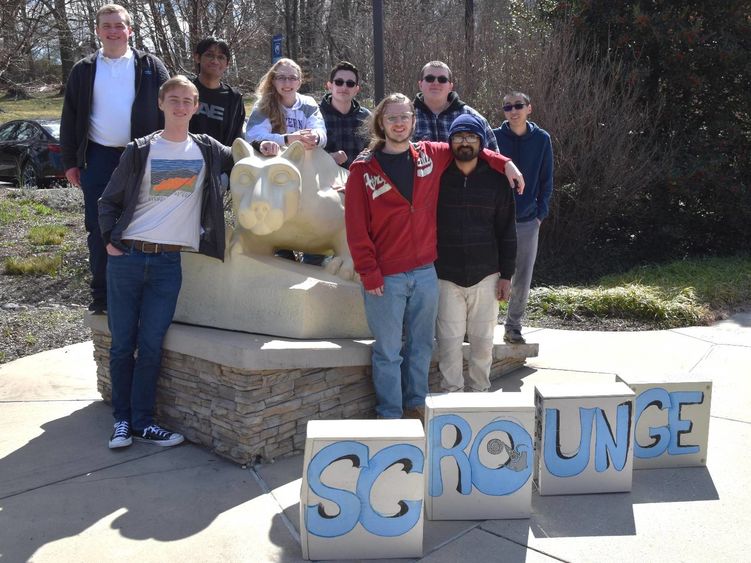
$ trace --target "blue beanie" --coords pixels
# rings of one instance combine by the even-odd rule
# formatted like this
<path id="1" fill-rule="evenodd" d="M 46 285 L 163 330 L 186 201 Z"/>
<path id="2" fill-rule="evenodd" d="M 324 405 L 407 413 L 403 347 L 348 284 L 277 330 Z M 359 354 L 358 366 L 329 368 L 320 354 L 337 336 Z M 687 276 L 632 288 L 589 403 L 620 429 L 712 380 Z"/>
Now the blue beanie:
<path id="1" fill-rule="evenodd" d="M 485 147 L 487 142 L 484 123 L 476 116 L 472 114 L 466 113 L 458 116 L 452 123 L 449 130 L 449 142 L 454 134 L 462 132 L 467 132 L 475 134 L 480 138 L 481 149 Z"/>

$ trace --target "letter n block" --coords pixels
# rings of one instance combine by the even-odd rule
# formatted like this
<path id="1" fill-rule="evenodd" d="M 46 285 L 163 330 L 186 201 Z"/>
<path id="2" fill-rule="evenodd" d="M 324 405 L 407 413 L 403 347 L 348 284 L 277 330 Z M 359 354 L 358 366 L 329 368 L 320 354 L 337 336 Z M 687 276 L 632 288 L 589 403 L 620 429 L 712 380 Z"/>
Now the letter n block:
<path id="1" fill-rule="evenodd" d="M 536 421 L 535 442 L 536 455 L 535 476 L 540 495 L 576 494 L 631 491 L 633 455 L 633 422 L 634 392 L 622 382 L 598 384 L 541 384 L 535 388 Z"/>
<path id="2" fill-rule="evenodd" d="M 635 423 L 634 436 L 634 469 L 643 469 L 700 466 L 706 465 L 712 388 L 712 382 L 705 377 L 683 374 L 658 377 L 648 374 L 630 374 L 618 378 L 635 391 L 634 416 Z"/>
<path id="3" fill-rule="evenodd" d="M 531 515 L 532 476 L 534 456 L 533 434 L 535 412 L 533 398 L 529 393 L 452 393 L 429 396 L 426 401 L 428 477 L 425 496 L 427 518 L 433 520 L 463 520 L 527 518 Z"/>
<path id="4" fill-rule="evenodd" d="M 308 559 L 361 559 L 421 557 L 423 537 L 424 453 L 425 434 L 419 420 L 327 420 L 308 422 L 307 429 L 300 506 L 300 527 L 303 558 Z"/>

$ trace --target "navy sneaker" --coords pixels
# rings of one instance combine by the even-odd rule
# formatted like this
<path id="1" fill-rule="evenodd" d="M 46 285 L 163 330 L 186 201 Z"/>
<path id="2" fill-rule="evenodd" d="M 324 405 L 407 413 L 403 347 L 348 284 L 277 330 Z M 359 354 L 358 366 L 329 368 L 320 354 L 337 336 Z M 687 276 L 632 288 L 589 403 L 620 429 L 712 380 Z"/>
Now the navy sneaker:
<path id="1" fill-rule="evenodd" d="M 128 421 L 117 421 L 114 425 L 114 429 L 109 441 L 108 447 L 111 449 L 126 447 L 132 445 L 132 437 Z"/>
<path id="2" fill-rule="evenodd" d="M 149 443 L 164 447 L 177 445 L 183 442 L 185 438 L 181 434 L 162 428 L 155 424 L 153 424 L 140 431 L 134 431 L 134 436 L 137 441 Z"/>
<path id="3" fill-rule="evenodd" d="M 89 304 L 88 309 L 92 314 L 97 315 L 104 315 L 107 311 L 107 303 L 106 299 L 95 299 Z"/>

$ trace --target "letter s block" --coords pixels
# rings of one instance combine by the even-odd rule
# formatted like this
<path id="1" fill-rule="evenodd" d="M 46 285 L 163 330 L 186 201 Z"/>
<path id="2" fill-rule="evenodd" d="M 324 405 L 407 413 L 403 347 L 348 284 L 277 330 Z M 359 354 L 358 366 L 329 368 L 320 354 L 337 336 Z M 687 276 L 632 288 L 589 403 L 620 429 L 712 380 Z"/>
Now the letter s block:
<path id="1" fill-rule="evenodd" d="M 704 375 L 686 373 L 657 376 L 648 373 L 623 375 L 618 378 L 628 385 L 636 394 L 634 414 L 635 423 L 634 436 L 634 469 L 644 469 L 701 466 L 706 465 L 712 389 L 712 381 Z"/>
<path id="2" fill-rule="evenodd" d="M 302 552 L 304 559 L 360 559 L 421 557 L 422 553 L 423 529 L 423 504 L 425 461 L 425 434 L 419 420 L 329 420 L 308 422 L 300 503 L 300 521 Z"/>

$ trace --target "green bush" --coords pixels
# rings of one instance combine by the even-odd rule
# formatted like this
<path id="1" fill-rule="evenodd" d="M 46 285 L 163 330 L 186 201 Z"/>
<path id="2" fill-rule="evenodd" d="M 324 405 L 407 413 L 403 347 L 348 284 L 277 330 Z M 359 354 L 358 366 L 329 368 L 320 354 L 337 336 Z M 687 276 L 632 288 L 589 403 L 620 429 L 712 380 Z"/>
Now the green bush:
<path id="1" fill-rule="evenodd" d="M 35 226 L 30 229 L 27 237 L 30 243 L 34 245 L 58 245 L 62 243 L 68 231 L 67 227 L 60 225 L 41 225 L 39 226 Z"/>
<path id="2" fill-rule="evenodd" d="M 12 275 L 56 275 L 62 266 L 62 256 L 38 255 L 23 258 L 13 257 L 7 258 L 4 263 L 4 268 L 5 274 Z"/>

